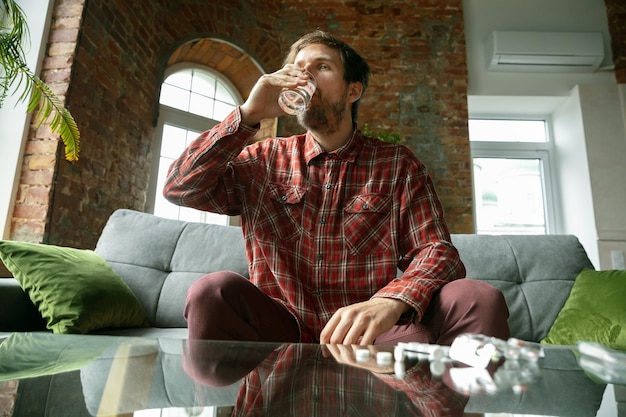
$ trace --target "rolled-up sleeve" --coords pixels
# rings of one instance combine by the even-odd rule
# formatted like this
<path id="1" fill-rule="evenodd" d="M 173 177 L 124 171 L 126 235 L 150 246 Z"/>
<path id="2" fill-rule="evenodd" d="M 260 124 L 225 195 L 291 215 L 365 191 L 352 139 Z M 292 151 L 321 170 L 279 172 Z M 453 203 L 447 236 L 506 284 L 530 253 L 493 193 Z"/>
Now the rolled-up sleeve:
<path id="1" fill-rule="evenodd" d="M 443 216 L 443 209 L 431 179 L 421 161 L 412 162 L 406 171 L 406 177 L 402 179 L 404 186 L 398 189 L 399 194 L 395 197 L 400 203 L 399 218 L 399 237 L 402 256 L 399 262 L 399 267 L 403 273 L 377 292 L 374 296 L 398 299 L 410 305 L 417 315 L 418 319 L 422 318 L 435 292 L 448 282 L 465 277 L 465 268 L 460 259 L 457 249 L 452 245 L 449 231 Z"/>
<path id="2" fill-rule="evenodd" d="M 239 206 L 234 188 L 234 174 L 231 170 L 230 164 L 240 153 L 257 130 L 241 123 L 241 115 L 237 107 L 225 120 L 215 126 L 210 130 L 203 133 L 188 146 L 185 150 L 170 166 L 163 191 L 164 197 L 170 202 L 177 205 L 208 211 L 232 215 L 237 214 Z"/>

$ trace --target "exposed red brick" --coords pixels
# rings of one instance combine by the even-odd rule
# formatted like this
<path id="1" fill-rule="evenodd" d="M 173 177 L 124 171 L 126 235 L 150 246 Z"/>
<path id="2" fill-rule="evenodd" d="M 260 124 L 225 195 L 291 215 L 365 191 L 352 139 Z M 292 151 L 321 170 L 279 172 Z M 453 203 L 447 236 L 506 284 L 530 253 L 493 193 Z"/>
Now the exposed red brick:
<path id="1" fill-rule="evenodd" d="M 223 71 L 245 99 L 260 73 L 258 65 L 267 72 L 278 69 L 290 44 L 302 34 L 320 27 L 349 42 L 366 57 L 373 71 L 371 83 L 361 105 L 359 124 L 367 123 L 372 131 L 385 130 L 401 133 L 404 144 L 415 152 L 429 168 L 441 197 L 452 233 L 470 233 L 473 229 L 471 166 L 467 126 L 467 75 L 462 8 L 462 0 L 399 0 L 394 2 L 320 1 L 304 13 L 299 0 L 279 0 L 231 2 L 227 0 L 175 2 L 168 1 L 132 2 L 125 0 L 56 0 L 42 76 L 69 107 L 81 131 L 81 153 L 79 162 L 66 163 L 47 125 L 31 126 L 30 139 L 46 139 L 28 142 L 20 182 L 20 200 L 14 212 L 11 237 L 92 248 L 107 218 L 117 207 L 145 210 L 155 122 L 158 115 L 158 94 L 164 68 L 178 60 L 175 55 L 205 40 L 215 47 L 213 54 L 188 59 Z M 606 0 L 617 81 L 626 84 L 626 6 L 622 0 Z M 293 134 L 303 131 L 292 118 L 282 117 L 275 123 L 265 123 L 256 140 L 272 134 Z M 47 203 L 44 190 L 50 190 Z"/>
<path id="2" fill-rule="evenodd" d="M 626 3 L 622 0 L 605 0 L 607 11 L 607 15 L 609 26 L 609 30 L 611 38 L 611 46 L 615 68 L 616 81 L 621 84 L 626 84 Z"/>

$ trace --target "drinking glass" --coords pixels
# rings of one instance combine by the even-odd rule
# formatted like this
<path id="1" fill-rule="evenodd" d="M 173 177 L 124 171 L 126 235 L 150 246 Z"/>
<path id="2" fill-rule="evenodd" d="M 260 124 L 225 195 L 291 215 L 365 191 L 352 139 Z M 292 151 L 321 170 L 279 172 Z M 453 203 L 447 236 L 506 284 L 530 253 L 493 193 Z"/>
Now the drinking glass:
<path id="1" fill-rule="evenodd" d="M 308 72 L 304 72 L 308 77 L 307 85 L 299 86 L 294 89 L 282 91 L 279 96 L 278 102 L 282 110 L 286 113 L 292 115 L 297 115 L 305 111 L 316 89 L 316 83 L 314 77 Z"/>

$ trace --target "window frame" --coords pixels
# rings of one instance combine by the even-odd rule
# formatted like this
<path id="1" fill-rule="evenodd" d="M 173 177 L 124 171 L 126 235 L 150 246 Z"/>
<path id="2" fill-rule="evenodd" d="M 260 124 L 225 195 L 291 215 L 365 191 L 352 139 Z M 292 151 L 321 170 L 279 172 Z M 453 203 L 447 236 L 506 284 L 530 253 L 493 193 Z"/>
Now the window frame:
<path id="1" fill-rule="evenodd" d="M 475 196 L 476 185 L 473 166 L 475 158 L 520 159 L 536 159 L 540 161 L 543 198 L 543 207 L 545 219 L 545 234 L 559 234 L 559 227 L 556 220 L 559 206 L 557 182 L 555 172 L 554 142 L 552 138 L 551 121 L 549 117 L 496 117 L 482 116 L 480 117 L 470 117 L 469 120 L 501 120 L 524 121 L 543 121 L 546 129 L 546 142 L 513 142 L 491 141 L 470 141 L 472 168 L 472 179 L 474 194 Z M 474 205 L 474 218 L 477 219 L 477 200 Z M 478 234 L 478 228 L 477 221 L 475 221 L 474 230 Z"/>
<path id="2" fill-rule="evenodd" d="M 196 131 L 201 133 L 209 130 L 222 121 L 209 118 L 160 103 L 160 93 L 158 99 L 159 111 L 157 122 L 155 127 L 152 148 L 152 156 L 150 176 L 146 200 L 146 211 L 149 213 L 154 213 L 155 209 L 159 167 L 161 155 L 162 138 L 165 125 L 168 125 L 184 129 Z M 209 73 L 226 86 L 236 102 L 235 106 L 241 105 L 243 100 L 239 92 L 232 82 L 222 74 L 212 68 L 199 64 L 186 62 L 171 65 L 165 71 L 161 85 L 172 74 L 189 69 L 197 70 Z M 228 223 L 232 225 L 237 225 L 239 221 L 237 217 L 234 218 L 230 217 Z"/>

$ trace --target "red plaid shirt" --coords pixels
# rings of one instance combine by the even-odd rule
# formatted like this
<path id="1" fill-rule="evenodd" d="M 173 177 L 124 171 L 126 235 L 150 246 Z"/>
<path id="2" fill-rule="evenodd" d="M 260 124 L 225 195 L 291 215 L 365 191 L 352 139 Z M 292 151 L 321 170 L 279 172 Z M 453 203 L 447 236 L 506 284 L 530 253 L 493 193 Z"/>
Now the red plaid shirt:
<path id="1" fill-rule="evenodd" d="M 221 123 L 195 140 L 171 166 L 164 193 L 167 199 L 176 204 L 229 215 L 241 215 L 251 281 L 267 294 L 281 301 L 298 318 L 303 342 L 317 341 L 324 325 L 338 308 L 375 297 L 385 297 L 401 300 L 413 307 L 418 319 L 422 317 L 434 292 L 447 282 L 464 276 L 465 270 L 455 249 L 451 244 L 441 205 L 426 169 L 408 148 L 365 137 L 358 130 L 344 146 L 333 152 L 325 152 L 310 134 L 268 139 L 246 146 L 256 130 L 241 123 L 240 111 L 236 109 Z M 398 266 L 404 273 L 396 278 Z"/>

